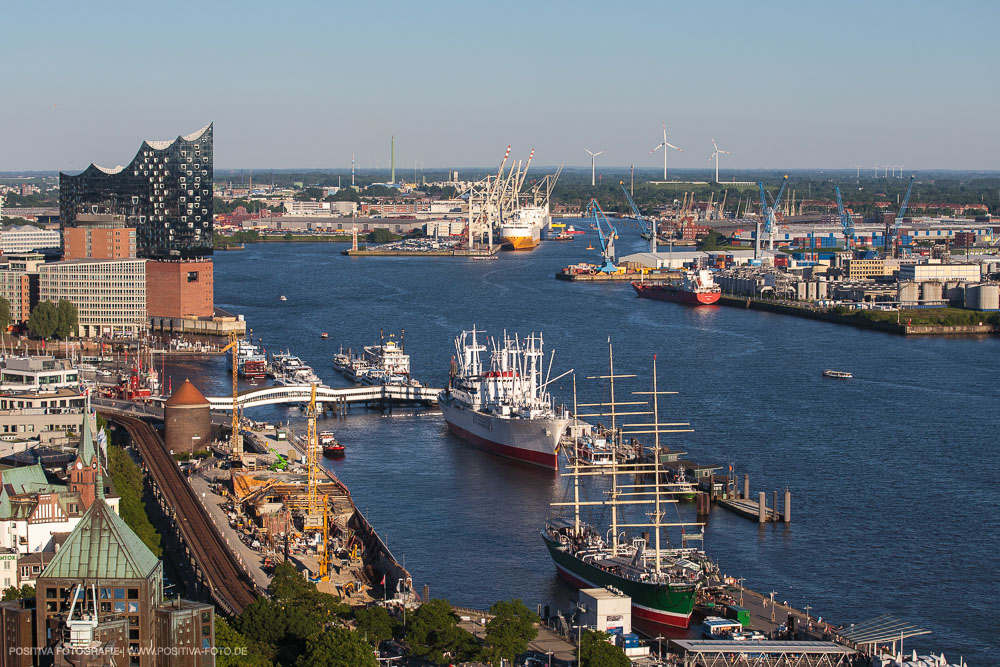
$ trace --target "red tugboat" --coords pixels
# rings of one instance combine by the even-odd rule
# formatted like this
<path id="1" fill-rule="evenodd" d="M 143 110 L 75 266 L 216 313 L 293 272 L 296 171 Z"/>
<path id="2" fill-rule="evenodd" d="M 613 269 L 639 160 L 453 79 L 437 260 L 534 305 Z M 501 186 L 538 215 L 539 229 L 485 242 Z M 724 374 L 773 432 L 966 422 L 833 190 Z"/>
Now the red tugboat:
<path id="1" fill-rule="evenodd" d="M 326 431 L 319 434 L 319 442 L 323 449 L 324 456 L 335 458 L 341 458 L 345 456 L 345 446 L 337 441 L 332 432 Z"/>
<path id="2" fill-rule="evenodd" d="M 696 271 L 687 271 L 683 279 L 670 281 L 631 282 L 639 297 L 656 299 L 692 305 L 708 305 L 716 303 L 721 295 L 721 289 L 714 281 L 710 270 L 700 270 Z"/>

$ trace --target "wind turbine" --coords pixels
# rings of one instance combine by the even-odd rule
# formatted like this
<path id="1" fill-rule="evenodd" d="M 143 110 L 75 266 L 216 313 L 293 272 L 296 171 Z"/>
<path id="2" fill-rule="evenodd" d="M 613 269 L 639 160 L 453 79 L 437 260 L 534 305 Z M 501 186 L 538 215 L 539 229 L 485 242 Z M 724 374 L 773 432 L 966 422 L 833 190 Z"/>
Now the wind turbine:
<path id="1" fill-rule="evenodd" d="M 586 152 L 591 155 L 592 159 L 592 187 L 596 185 L 595 173 L 596 173 L 595 169 L 596 157 L 603 153 L 605 151 L 599 151 L 595 153 L 585 149 Z"/>
<path id="2" fill-rule="evenodd" d="M 715 182 L 719 184 L 719 158 L 720 154 L 731 154 L 730 152 L 719 149 L 713 137 L 712 142 L 715 150 L 708 160 L 710 163 L 714 158 L 715 162 Z"/>
<path id="3" fill-rule="evenodd" d="M 855 165 L 857 172 L 857 178 L 860 179 L 860 170 L 862 165 L 856 163 Z"/>
<path id="4" fill-rule="evenodd" d="M 651 150 L 649 154 L 654 154 L 656 150 L 663 149 L 664 168 L 663 169 L 663 180 L 666 181 L 667 177 L 667 148 L 673 148 L 679 152 L 683 152 L 681 149 L 667 142 L 665 122 L 663 125 L 663 141 Z"/>
<path id="5" fill-rule="evenodd" d="M 898 165 L 897 166 L 899 170 L 899 178 L 901 179 L 903 176 L 903 169 L 904 165 L 902 164 Z"/>

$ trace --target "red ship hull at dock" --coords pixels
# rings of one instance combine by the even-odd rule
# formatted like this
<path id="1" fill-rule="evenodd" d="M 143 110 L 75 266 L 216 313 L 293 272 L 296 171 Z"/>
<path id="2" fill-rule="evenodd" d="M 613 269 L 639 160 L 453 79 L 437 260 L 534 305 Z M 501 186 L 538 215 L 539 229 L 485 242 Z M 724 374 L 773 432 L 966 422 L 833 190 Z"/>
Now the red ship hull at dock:
<path id="1" fill-rule="evenodd" d="M 721 291 L 693 291 L 669 284 L 633 282 L 632 285 L 639 297 L 655 299 L 691 305 L 710 305 L 716 303 L 721 295 Z"/>

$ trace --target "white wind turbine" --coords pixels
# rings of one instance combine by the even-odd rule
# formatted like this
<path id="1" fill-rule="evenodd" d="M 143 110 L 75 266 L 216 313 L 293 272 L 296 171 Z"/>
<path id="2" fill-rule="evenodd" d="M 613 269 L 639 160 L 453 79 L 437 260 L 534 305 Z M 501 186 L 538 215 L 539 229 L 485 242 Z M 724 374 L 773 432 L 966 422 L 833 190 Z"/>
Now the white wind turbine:
<path id="1" fill-rule="evenodd" d="M 719 149 L 713 137 L 712 142 L 715 150 L 708 160 L 710 163 L 714 158 L 715 162 L 715 182 L 718 183 L 719 181 L 719 158 L 720 154 L 731 154 L 730 152 Z"/>
<path id="2" fill-rule="evenodd" d="M 667 142 L 665 122 L 663 125 L 663 141 L 651 150 L 649 154 L 653 154 L 656 150 L 663 149 L 663 158 L 664 162 L 663 171 L 663 180 L 666 181 L 667 177 L 667 148 L 673 148 L 679 152 L 683 152 L 681 149 Z"/>
<path id="3" fill-rule="evenodd" d="M 585 149 L 586 152 L 591 155 L 592 159 L 592 187 L 596 185 L 595 173 L 595 169 L 596 157 L 602 154 L 605 151 L 599 151 L 595 153 Z"/>

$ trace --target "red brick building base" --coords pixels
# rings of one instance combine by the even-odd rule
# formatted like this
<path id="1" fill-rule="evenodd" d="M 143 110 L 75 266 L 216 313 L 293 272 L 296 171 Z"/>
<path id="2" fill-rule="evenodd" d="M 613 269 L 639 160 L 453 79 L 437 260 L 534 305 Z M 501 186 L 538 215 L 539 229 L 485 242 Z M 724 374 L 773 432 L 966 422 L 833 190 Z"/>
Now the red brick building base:
<path id="1" fill-rule="evenodd" d="M 214 312 L 214 277 L 212 260 L 173 261 L 147 261 L 146 266 L 146 290 L 147 312 L 150 317 L 211 317 Z"/>

